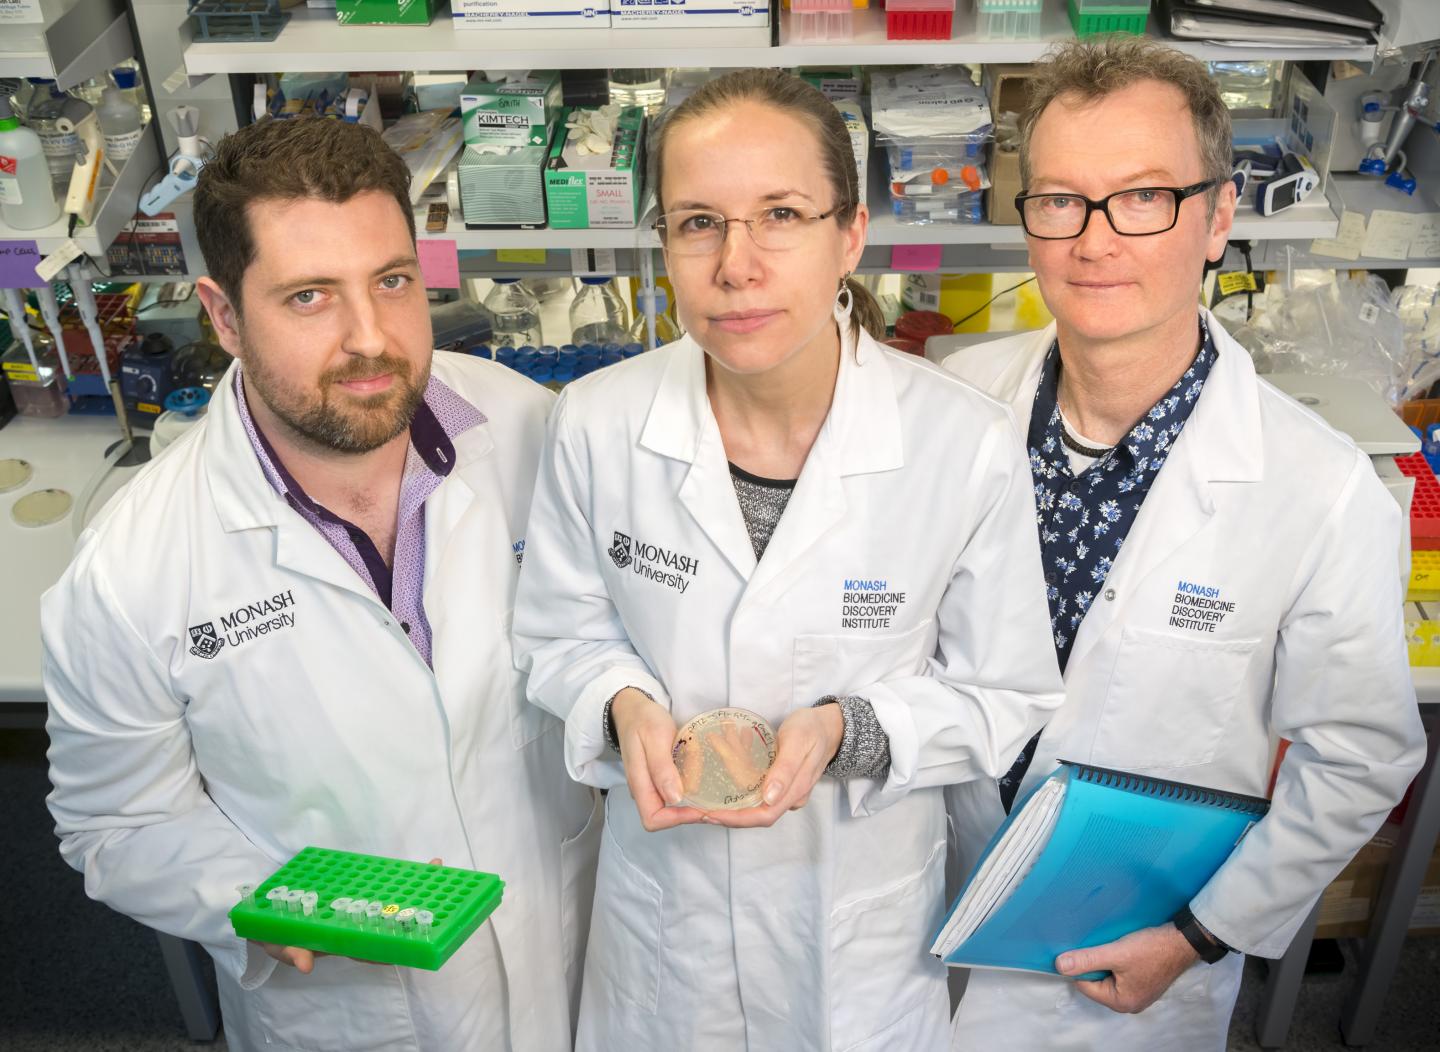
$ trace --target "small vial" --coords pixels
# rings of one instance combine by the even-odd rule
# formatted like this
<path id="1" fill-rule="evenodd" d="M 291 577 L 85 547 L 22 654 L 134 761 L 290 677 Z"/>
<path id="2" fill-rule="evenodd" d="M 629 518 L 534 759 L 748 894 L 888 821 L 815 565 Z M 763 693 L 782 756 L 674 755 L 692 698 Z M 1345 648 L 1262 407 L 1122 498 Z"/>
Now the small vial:
<path id="1" fill-rule="evenodd" d="M 301 896 L 300 901 L 303 915 L 309 917 L 314 915 L 318 901 L 318 894 L 313 891 L 307 891 Z"/>
<path id="2" fill-rule="evenodd" d="M 432 911 L 426 910 L 417 910 L 414 918 L 417 928 L 417 932 L 420 937 L 429 940 L 431 933 L 431 929 L 434 919 L 434 915 Z"/>
<path id="3" fill-rule="evenodd" d="M 283 910 L 285 907 L 285 897 L 289 890 L 287 886 L 281 885 L 270 889 L 266 894 L 266 898 L 276 910 Z"/>
<path id="4" fill-rule="evenodd" d="M 362 899 L 357 899 L 352 901 L 347 908 L 347 915 L 348 919 L 358 924 L 363 923 L 368 902 Z"/>
<path id="5" fill-rule="evenodd" d="M 408 936 L 413 933 L 415 921 L 415 916 L 418 911 L 415 908 L 407 907 L 400 910 L 395 917 L 396 922 L 402 934 Z"/>
<path id="6" fill-rule="evenodd" d="M 367 904 L 365 908 L 365 915 L 366 921 L 372 925 L 378 925 L 383 906 L 380 902 L 376 901 Z"/>
<path id="7" fill-rule="evenodd" d="M 292 913 L 300 912 L 301 906 L 301 900 L 304 894 L 300 889 L 289 889 L 284 896 L 285 908 Z"/>
<path id="8" fill-rule="evenodd" d="M 254 901 L 255 885 L 250 883 L 242 883 L 236 887 L 236 891 L 239 897 L 239 901 L 243 903 Z"/>
<path id="9" fill-rule="evenodd" d="M 348 910 L 352 901 L 350 897 L 340 897 L 332 901 L 330 907 L 337 919 L 345 919 Z"/>

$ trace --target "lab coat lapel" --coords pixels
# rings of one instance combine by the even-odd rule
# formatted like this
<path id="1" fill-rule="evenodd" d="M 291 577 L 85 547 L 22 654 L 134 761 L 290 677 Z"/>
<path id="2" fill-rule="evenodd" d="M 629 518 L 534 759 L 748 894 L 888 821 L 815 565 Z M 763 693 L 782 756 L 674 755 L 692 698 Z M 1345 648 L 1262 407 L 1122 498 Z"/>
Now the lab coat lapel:
<path id="1" fill-rule="evenodd" d="M 663 456 L 689 464 L 676 496 L 700 530 L 723 555 L 742 579 L 749 579 L 756 566 L 753 548 L 735 495 L 723 442 L 706 394 L 704 353 L 689 336 L 656 353 L 667 354 L 669 359 L 640 438 L 641 446 Z"/>
<path id="2" fill-rule="evenodd" d="M 482 423 L 452 438 L 457 461 L 451 473 L 427 499 L 424 510 L 426 539 L 423 604 L 432 629 L 432 654 L 439 654 L 434 642 L 438 637 L 438 628 L 443 622 L 451 587 L 468 591 L 499 587 L 498 583 L 475 579 L 468 579 L 468 575 L 441 571 L 441 567 L 453 567 L 457 558 L 463 559 L 464 553 L 446 551 L 451 539 L 459 535 L 461 522 L 467 514 L 477 511 L 476 496 L 487 491 L 496 492 L 490 458 L 494 445 L 488 424 Z"/>
<path id="3" fill-rule="evenodd" d="M 269 528 L 275 531 L 275 565 L 344 589 L 380 605 L 378 597 L 329 543 L 278 494 L 265 476 L 243 424 L 233 387 L 238 365 L 232 365 L 218 385 L 206 415 L 205 468 L 211 495 L 223 527 L 228 533 L 248 529 Z"/>
<path id="4" fill-rule="evenodd" d="M 751 592 L 788 578 L 796 563 L 845 517 L 847 506 L 844 476 L 895 469 L 904 465 L 903 445 L 894 380 L 888 354 L 866 335 L 857 344 L 847 336 L 842 337 L 839 369 L 830 410 L 804 465 L 799 479 L 752 579 Z"/>
<path id="5" fill-rule="evenodd" d="M 1219 354 L 1191 416 L 1147 495 L 1105 585 L 1100 600 L 1092 605 L 1079 629 L 1068 667 L 1076 668 L 1112 624 L 1123 621 L 1128 605 L 1153 571 L 1206 527 L 1223 501 L 1231 484 L 1257 482 L 1262 476 L 1261 429 L 1257 387 L 1253 365 L 1247 352 L 1230 337 L 1212 316 L 1206 316 Z"/>

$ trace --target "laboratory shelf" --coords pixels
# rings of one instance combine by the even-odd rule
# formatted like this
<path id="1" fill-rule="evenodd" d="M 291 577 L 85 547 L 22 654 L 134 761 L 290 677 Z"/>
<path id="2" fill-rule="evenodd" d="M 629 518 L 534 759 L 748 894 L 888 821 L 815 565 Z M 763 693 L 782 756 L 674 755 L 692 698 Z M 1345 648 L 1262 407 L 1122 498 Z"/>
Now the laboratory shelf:
<path id="1" fill-rule="evenodd" d="M 618 67 L 735 66 L 760 64 L 756 56 L 772 56 L 769 27 L 726 29 L 586 29 L 514 30 L 456 29 L 443 13 L 426 26 L 337 26 L 333 12 L 297 8 L 275 41 L 267 43 L 210 43 L 194 41 L 185 49 L 185 66 L 189 74 L 417 69 L 530 68 L 597 69 Z"/>
<path id="2" fill-rule="evenodd" d="M 62 89 L 68 89 L 130 58 L 134 53 L 129 21 L 124 0 L 42 0 L 43 23 L 12 25 L 0 32 L 0 77 L 43 77 L 56 79 Z"/>
<path id="3" fill-rule="evenodd" d="M 109 246 L 135 213 L 139 197 L 149 176 L 158 174 L 158 155 L 155 137 L 155 125 L 153 121 L 145 128 L 142 138 L 109 189 L 104 191 L 104 198 L 98 203 L 91 224 L 76 229 L 74 238 L 86 254 L 102 261 Z M 33 230 L 15 230 L 0 223 L 0 241 L 34 241 L 43 256 L 58 248 L 67 238 L 69 215 L 63 213 L 61 219 L 47 227 Z M 108 265 L 102 262 L 101 269 L 108 269 Z"/>
<path id="4" fill-rule="evenodd" d="M 976 63 L 1027 63 L 1039 60 L 1054 43 L 1075 38 L 1063 4 L 1050 0 L 1042 14 L 1041 35 L 1032 40 L 977 39 L 976 14 L 968 2 L 955 12 L 953 38 L 946 41 L 887 41 L 882 9 L 854 11 L 854 35 L 848 40 L 803 41 L 792 38 L 788 12 L 782 13 L 779 46 L 772 48 L 770 27 L 723 29 L 603 29 L 508 31 L 457 29 L 441 14 L 429 26 L 338 27 L 329 11 L 297 9 L 274 43 L 221 43 L 193 41 L 185 50 L 185 66 L 189 74 L 346 71 L 356 69 L 558 68 L 591 69 L 622 67 L 714 67 Z M 1205 60 L 1373 60 L 1374 47 L 1295 50 L 1167 40 L 1173 46 Z"/>
<path id="5" fill-rule="evenodd" d="M 558 230 L 469 230 L 453 215 L 447 232 L 431 234 L 423 232 L 424 209 L 415 214 L 420 237 L 453 240 L 461 251 L 504 249 L 627 249 L 658 248 L 658 241 L 650 226 L 653 216 L 645 213 L 636 229 Z M 870 200 L 871 218 L 867 244 L 876 249 L 904 245 L 979 246 L 1009 247 L 1024 268 L 1024 233 L 1019 225 L 965 224 L 916 225 L 899 223 L 891 213 L 886 182 L 872 174 Z M 1251 203 L 1242 204 L 1237 213 L 1233 239 L 1322 239 L 1335 235 L 1340 217 L 1323 194 L 1272 218 L 1258 217 Z"/>

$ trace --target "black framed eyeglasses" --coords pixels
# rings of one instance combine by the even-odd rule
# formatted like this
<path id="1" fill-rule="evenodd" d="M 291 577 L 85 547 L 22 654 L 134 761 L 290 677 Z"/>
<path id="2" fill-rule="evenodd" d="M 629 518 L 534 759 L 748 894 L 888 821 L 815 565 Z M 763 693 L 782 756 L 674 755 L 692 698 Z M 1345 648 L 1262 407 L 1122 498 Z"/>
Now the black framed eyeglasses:
<path id="1" fill-rule="evenodd" d="M 1142 187 L 1119 191 L 1099 200 L 1093 200 L 1077 194 L 1018 194 L 1014 200 L 1025 232 L 1031 237 L 1048 240 L 1072 239 L 1081 235 L 1086 228 L 1093 212 L 1102 211 L 1115 233 L 1124 236 L 1148 236 L 1167 232 L 1175 226 L 1183 202 L 1216 186 L 1217 180 L 1212 179 L 1182 187 Z"/>

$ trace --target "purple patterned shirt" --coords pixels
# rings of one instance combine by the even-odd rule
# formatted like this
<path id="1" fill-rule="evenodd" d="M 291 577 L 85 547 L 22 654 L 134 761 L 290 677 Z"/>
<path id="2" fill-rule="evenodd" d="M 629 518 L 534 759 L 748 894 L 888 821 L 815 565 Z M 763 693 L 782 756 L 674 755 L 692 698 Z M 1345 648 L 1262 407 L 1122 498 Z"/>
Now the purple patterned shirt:
<path id="1" fill-rule="evenodd" d="M 431 665 L 431 629 L 423 607 L 425 554 L 424 503 L 451 471 L 455 461 L 454 437 L 486 421 L 485 415 L 432 375 L 413 419 L 398 503 L 393 564 L 388 566 L 365 531 L 315 502 L 289 473 L 257 425 L 249 410 L 238 369 L 234 384 L 241 419 L 266 478 L 291 507 L 315 528 L 392 612 L 427 665 Z"/>

